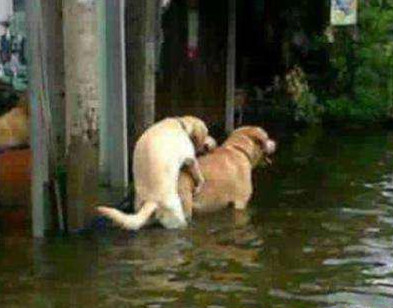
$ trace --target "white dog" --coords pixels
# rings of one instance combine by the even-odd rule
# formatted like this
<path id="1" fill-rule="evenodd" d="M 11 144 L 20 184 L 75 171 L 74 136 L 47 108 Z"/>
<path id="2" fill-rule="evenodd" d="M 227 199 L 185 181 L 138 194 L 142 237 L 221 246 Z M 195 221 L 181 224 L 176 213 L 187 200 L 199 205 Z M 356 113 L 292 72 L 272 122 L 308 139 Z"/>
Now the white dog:
<path id="1" fill-rule="evenodd" d="M 126 214 L 116 209 L 107 207 L 98 207 L 98 212 L 111 219 L 117 224 L 126 229 L 137 230 L 146 224 L 154 213 L 157 220 L 165 227 L 170 229 L 186 227 L 187 222 L 178 193 L 178 180 L 181 168 L 187 166 L 196 184 L 195 194 L 200 191 L 204 181 L 196 156 L 196 152 L 203 151 L 205 146 L 211 144 L 211 138 L 208 134 L 208 129 L 202 120 L 191 116 L 187 116 L 179 118 L 167 118 L 155 124 L 145 131 L 136 143 L 133 158 L 133 170 L 135 189 L 135 206 L 136 214 Z"/>

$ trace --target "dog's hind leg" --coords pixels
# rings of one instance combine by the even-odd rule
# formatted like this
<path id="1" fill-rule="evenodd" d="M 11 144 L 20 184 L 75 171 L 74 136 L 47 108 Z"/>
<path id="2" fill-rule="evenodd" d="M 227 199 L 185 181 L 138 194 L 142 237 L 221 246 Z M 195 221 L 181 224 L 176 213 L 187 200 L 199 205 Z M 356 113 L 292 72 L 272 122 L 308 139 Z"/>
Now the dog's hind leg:
<path id="1" fill-rule="evenodd" d="M 193 198 L 192 191 L 191 189 L 180 196 L 182 196 L 182 202 L 184 214 L 187 220 L 191 222 L 192 216 Z"/>
<path id="2" fill-rule="evenodd" d="M 250 198 L 248 197 L 243 197 L 238 199 L 233 202 L 234 208 L 237 210 L 245 210 L 246 208 Z"/>
<path id="3" fill-rule="evenodd" d="M 156 217 L 165 228 L 170 229 L 174 229 L 185 228 L 187 225 L 187 221 L 185 216 L 180 198 L 177 197 L 167 201 L 160 206 L 156 213 Z"/>

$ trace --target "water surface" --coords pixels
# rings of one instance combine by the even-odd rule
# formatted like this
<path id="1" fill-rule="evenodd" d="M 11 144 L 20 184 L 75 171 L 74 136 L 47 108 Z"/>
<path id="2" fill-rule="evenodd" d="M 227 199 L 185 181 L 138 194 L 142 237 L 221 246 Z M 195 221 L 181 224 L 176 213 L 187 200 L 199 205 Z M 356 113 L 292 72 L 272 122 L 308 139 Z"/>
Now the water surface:
<path id="1" fill-rule="evenodd" d="M 393 131 L 332 131 L 310 130 L 280 138 L 279 150 L 271 168 L 257 171 L 255 175 L 256 193 L 248 211 L 243 216 L 227 211 L 195 220 L 193 226 L 184 231 L 169 231 L 158 228 L 144 230 L 136 234 L 117 230 L 94 232 L 90 234 L 38 241 L 16 234 L 1 235 L 0 240 L 0 307 L 187 307 L 309 307 L 392 308 L 393 302 Z"/>

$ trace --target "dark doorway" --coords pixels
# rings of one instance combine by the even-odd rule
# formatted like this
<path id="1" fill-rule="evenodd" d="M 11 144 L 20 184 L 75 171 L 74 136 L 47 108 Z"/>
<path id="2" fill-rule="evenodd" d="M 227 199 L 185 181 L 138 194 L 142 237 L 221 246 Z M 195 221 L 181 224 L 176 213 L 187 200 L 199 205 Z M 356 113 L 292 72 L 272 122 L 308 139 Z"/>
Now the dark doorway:
<path id="1" fill-rule="evenodd" d="M 320 1 L 306 0 L 302 1 L 280 0 L 243 0 L 237 2 L 237 86 L 243 85 L 256 86 L 263 89 L 272 84 L 274 77 L 283 75 L 285 71 L 294 65 L 301 65 L 304 70 L 318 70 L 317 66 L 321 63 L 321 55 L 314 52 L 312 38 L 317 34 L 322 33 L 328 17 L 328 1 Z"/>

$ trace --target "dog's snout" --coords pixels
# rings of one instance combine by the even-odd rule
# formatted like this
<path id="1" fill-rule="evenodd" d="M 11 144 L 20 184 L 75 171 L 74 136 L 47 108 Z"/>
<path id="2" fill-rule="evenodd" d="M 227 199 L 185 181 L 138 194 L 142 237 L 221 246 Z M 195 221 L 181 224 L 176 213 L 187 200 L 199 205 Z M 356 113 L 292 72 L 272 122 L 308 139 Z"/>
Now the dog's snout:
<path id="1" fill-rule="evenodd" d="M 214 150 L 217 146 L 217 144 L 214 138 L 210 136 L 208 136 L 205 141 L 203 145 L 203 151 L 204 153 L 208 153 Z"/>

